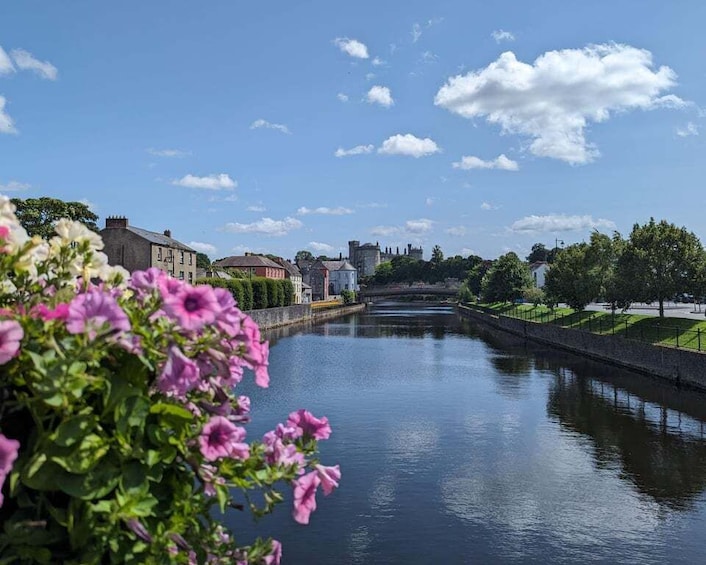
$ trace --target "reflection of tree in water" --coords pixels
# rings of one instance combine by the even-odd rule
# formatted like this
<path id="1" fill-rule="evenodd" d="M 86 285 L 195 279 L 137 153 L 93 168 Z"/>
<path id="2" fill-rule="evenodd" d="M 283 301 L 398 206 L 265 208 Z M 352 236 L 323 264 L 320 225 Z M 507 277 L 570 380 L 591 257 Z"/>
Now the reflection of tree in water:
<path id="1" fill-rule="evenodd" d="M 669 409 L 663 405 L 657 409 L 658 418 L 647 418 L 644 400 L 612 385 L 566 371 L 560 371 L 550 389 L 547 408 L 548 414 L 557 417 L 562 426 L 590 438 L 595 446 L 595 459 L 598 466 L 608 466 L 619 462 L 624 473 L 640 492 L 647 494 L 660 504 L 681 509 L 690 507 L 695 499 L 706 489 L 706 442 L 696 434 L 692 437 L 667 427 L 667 413 Z"/>

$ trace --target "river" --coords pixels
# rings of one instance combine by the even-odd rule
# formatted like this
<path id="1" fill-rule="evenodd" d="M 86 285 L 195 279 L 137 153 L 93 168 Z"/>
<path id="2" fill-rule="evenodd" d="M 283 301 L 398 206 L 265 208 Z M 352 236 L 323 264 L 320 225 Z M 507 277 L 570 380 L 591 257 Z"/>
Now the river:
<path id="1" fill-rule="evenodd" d="M 309 526 L 299 526 L 290 517 L 290 499 L 254 527 L 235 511 L 226 520 L 246 539 L 254 533 L 276 536 L 284 545 L 283 564 L 314 564 L 609 563 L 706 563 L 706 395 L 678 390 L 651 379 L 523 341 L 459 318 L 451 307 L 382 302 L 359 314 L 302 329 L 283 330 L 272 336 L 270 389 L 248 389 L 255 409 L 248 434 L 255 438 L 301 406 L 329 418 L 333 429 L 331 439 L 320 444 L 324 464 L 341 464 L 342 486 L 330 496 L 317 495 L 318 506 Z"/>

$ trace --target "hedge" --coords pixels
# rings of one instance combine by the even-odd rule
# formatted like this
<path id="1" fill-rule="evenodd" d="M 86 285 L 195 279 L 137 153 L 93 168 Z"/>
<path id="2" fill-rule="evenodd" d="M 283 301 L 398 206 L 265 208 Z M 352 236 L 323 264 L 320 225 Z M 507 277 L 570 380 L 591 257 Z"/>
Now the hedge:
<path id="1" fill-rule="evenodd" d="M 269 279 L 261 277 L 250 279 L 236 279 L 202 278 L 196 280 L 196 284 L 206 284 L 216 287 L 225 288 L 229 290 L 236 301 L 240 309 L 245 311 L 271 307 L 289 306 L 294 303 L 294 287 L 289 279 Z"/>

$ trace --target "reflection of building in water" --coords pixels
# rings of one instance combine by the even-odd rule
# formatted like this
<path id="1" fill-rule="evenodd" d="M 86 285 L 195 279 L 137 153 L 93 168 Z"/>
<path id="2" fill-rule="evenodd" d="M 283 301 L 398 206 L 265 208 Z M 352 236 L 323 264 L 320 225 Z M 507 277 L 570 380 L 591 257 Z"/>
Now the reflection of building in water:
<path id="1" fill-rule="evenodd" d="M 557 417 L 561 425 L 590 438 L 595 447 L 595 461 L 598 466 L 619 462 L 624 472 L 638 489 L 660 503 L 676 508 L 689 507 L 706 488 L 706 439 L 703 421 L 645 399 L 617 386 L 595 379 L 583 377 L 563 368 L 550 388 L 547 410 L 549 415 Z"/>
<path id="2" fill-rule="evenodd" d="M 361 245 L 359 241 L 355 240 L 348 241 L 349 247 L 349 262 L 357 269 L 360 276 L 370 276 L 374 274 L 377 266 L 382 262 L 390 261 L 396 257 L 406 256 L 416 260 L 423 260 L 423 249 L 420 247 L 416 248 L 408 243 L 401 253 L 399 247 L 394 248 L 388 247 L 381 249 L 379 243 L 365 243 Z"/>

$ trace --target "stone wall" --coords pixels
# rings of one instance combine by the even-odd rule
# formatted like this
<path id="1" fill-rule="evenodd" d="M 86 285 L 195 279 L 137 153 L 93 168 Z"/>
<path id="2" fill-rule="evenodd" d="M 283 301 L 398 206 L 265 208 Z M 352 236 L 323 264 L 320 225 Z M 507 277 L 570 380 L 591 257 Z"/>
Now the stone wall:
<path id="1" fill-rule="evenodd" d="M 274 328 L 307 321 L 320 321 L 337 317 L 360 311 L 366 308 L 364 304 L 358 304 L 333 308 L 312 312 L 311 304 L 301 304 L 285 307 L 254 310 L 246 312 L 258 325 L 263 330 Z"/>
<path id="2" fill-rule="evenodd" d="M 654 345 L 610 335 L 600 335 L 550 324 L 537 323 L 504 316 L 498 316 L 482 312 L 463 306 L 459 306 L 459 313 L 464 316 L 534 341 L 557 347 L 639 372 L 656 376 L 672 382 L 706 390 L 706 354 L 700 352 Z"/>

